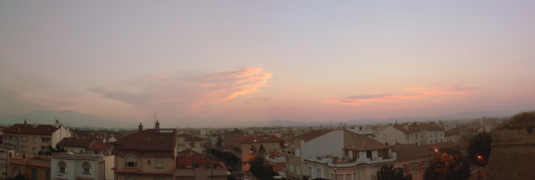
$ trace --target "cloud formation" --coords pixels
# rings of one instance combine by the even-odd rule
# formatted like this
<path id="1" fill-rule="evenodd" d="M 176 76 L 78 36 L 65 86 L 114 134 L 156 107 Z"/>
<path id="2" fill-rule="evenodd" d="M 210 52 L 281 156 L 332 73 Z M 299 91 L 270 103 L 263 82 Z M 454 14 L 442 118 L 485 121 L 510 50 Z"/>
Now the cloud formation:
<path id="1" fill-rule="evenodd" d="M 271 78 L 272 73 L 263 72 L 263 68 L 244 68 L 234 71 L 228 71 L 202 75 L 186 75 L 177 73 L 163 74 L 139 77 L 122 83 L 122 87 L 117 88 L 115 90 L 99 87 L 90 90 L 101 95 L 105 98 L 117 100 L 136 106 L 159 112 L 168 110 L 175 111 L 183 111 L 192 112 L 197 110 L 202 106 L 211 101 L 228 101 L 238 96 L 248 94 L 259 92 L 259 88 L 267 86 L 267 80 Z"/>
<path id="2" fill-rule="evenodd" d="M 384 94 L 368 95 L 350 96 L 345 99 L 341 100 L 328 100 L 323 102 L 329 103 L 344 104 L 358 104 L 368 102 L 383 102 L 396 101 L 408 99 L 418 99 L 423 98 L 428 96 L 444 94 L 467 94 L 477 89 L 477 87 L 472 87 L 456 86 L 448 88 L 439 87 L 435 87 L 431 89 L 424 88 L 420 87 L 409 87 L 404 90 L 411 91 L 411 93 L 403 94 Z"/>

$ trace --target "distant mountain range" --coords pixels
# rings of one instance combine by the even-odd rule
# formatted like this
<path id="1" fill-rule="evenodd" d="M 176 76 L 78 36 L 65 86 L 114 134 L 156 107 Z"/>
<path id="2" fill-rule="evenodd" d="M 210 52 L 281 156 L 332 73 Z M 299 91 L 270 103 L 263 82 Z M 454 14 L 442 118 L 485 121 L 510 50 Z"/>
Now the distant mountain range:
<path id="1" fill-rule="evenodd" d="M 64 126 L 77 127 L 83 127 L 87 126 L 92 127 L 109 127 L 113 128 L 128 127 L 136 126 L 132 123 L 110 120 L 106 120 L 95 116 L 84 114 L 69 110 L 55 110 L 37 110 L 26 113 L 19 114 L 5 115 L 0 115 L 0 124 L 10 125 L 15 124 L 20 124 L 24 123 L 24 119 L 26 119 L 28 124 L 55 124 L 55 118 L 58 118 Z"/>
<path id="2" fill-rule="evenodd" d="M 420 121 L 436 120 L 434 121 L 443 120 L 447 121 L 452 120 L 463 120 L 478 119 L 482 117 L 490 117 L 501 118 L 510 117 L 520 112 L 527 111 L 526 109 L 521 111 L 489 111 L 467 112 L 462 112 L 448 115 L 432 117 L 392 117 L 384 119 L 376 118 L 361 118 L 345 121 L 333 121 L 331 126 L 338 126 L 341 122 L 350 125 L 357 124 L 368 125 L 382 123 L 394 123 L 397 119 L 398 123 L 410 121 Z M 331 122 L 330 121 L 320 122 L 305 122 L 289 121 L 275 120 L 267 123 L 267 126 L 318 126 L 322 125 L 326 126 L 330 126 Z"/>

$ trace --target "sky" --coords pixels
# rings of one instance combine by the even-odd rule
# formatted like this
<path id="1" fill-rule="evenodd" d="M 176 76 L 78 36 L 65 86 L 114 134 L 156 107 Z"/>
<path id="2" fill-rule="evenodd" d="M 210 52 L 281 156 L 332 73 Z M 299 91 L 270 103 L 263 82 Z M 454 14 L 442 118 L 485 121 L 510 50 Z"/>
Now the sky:
<path id="1" fill-rule="evenodd" d="M 66 109 L 103 118 L 135 123 L 150 120 L 151 113 L 155 113 L 162 124 L 187 126 L 195 124 L 204 126 L 233 125 L 242 122 L 261 122 L 279 119 L 299 122 L 342 121 L 368 117 L 380 118 L 418 116 L 437 116 L 461 112 L 535 109 L 535 1 L 384 1 L 380 2 L 273 0 L 246 1 L 242 0 L 217 1 L 0 1 L 0 114 L 14 114 L 43 109 L 62 110 Z"/>

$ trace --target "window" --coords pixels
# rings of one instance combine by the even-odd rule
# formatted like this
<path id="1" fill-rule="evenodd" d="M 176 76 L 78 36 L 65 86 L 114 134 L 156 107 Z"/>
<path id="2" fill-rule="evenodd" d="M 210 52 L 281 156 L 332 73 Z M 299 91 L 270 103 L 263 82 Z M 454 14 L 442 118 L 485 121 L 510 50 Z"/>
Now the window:
<path id="1" fill-rule="evenodd" d="M 295 155 L 296 157 L 300 157 L 300 149 L 296 149 L 295 152 L 296 150 Z"/>
<path id="2" fill-rule="evenodd" d="M 416 142 L 416 145 L 418 145 L 418 142 Z"/>
<path id="3" fill-rule="evenodd" d="M 31 180 L 37 180 L 38 178 L 38 170 L 37 169 L 33 169 L 32 167 L 31 172 Z"/>
<path id="4" fill-rule="evenodd" d="M 313 172 L 311 171 L 313 171 L 312 167 L 309 166 L 308 169 L 308 176 L 313 177 Z"/>
<path id="5" fill-rule="evenodd" d="M 4 167 L 2 169 L 2 176 L 8 175 L 7 174 L 7 169 L 8 168 Z"/>
<path id="6" fill-rule="evenodd" d="M 411 173 L 416 172 L 418 172 L 418 163 L 413 163 L 411 164 L 410 165 L 410 171 Z"/>
<path id="7" fill-rule="evenodd" d="M 156 163 L 155 167 L 159 168 L 163 167 L 163 157 L 156 157 Z"/>
<path id="8" fill-rule="evenodd" d="M 22 146 L 22 152 L 26 152 L 25 146 Z"/>
<path id="9" fill-rule="evenodd" d="M 294 172 L 294 165 L 292 164 L 290 164 L 290 171 L 293 172 Z"/>
<path id="10" fill-rule="evenodd" d="M 297 166 L 296 169 L 296 173 L 299 175 L 301 175 L 301 170 L 299 166 Z"/>
<path id="11" fill-rule="evenodd" d="M 37 148 L 33 147 L 32 152 L 33 153 L 35 154 L 36 153 L 36 149 Z"/>
<path id="12" fill-rule="evenodd" d="M 24 142 L 26 141 L 26 137 L 24 135 L 22 138 L 23 143 Z"/>
<path id="13" fill-rule="evenodd" d="M 46 143 L 50 143 L 51 142 L 51 138 L 42 138 L 41 142 Z"/>
<path id="14" fill-rule="evenodd" d="M 12 140 L 13 136 L 9 135 L 6 135 L 5 138 L 7 140 Z"/>
<path id="15" fill-rule="evenodd" d="M 59 173 L 61 174 L 65 174 L 65 170 L 66 166 L 65 162 L 61 161 L 58 163 Z"/>
<path id="16" fill-rule="evenodd" d="M 50 171 L 46 171 L 46 180 L 50 180 L 51 174 L 50 176 Z"/>
<path id="17" fill-rule="evenodd" d="M 16 141 L 17 140 L 17 136 L 13 136 L 13 140 Z"/>
<path id="18" fill-rule="evenodd" d="M 134 156 L 130 155 L 131 156 L 127 156 L 125 160 L 125 167 L 137 167 L 137 160 Z"/>
<path id="19" fill-rule="evenodd" d="M 323 177 L 321 171 L 322 170 L 318 168 L 316 172 L 316 178 L 322 178 Z"/>
<path id="20" fill-rule="evenodd" d="M 408 141 L 410 136 L 408 135 L 407 135 L 407 139 Z"/>
<path id="21" fill-rule="evenodd" d="M 16 176 L 20 174 L 20 169 L 16 167 L 12 169 L 13 173 L 12 171 L 13 176 Z"/>
<path id="22" fill-rule="evenodd" d="M 35 144 L 36 140 L 36 137 L 33 137 L 33 141 Z"/>
<path id="23" fill-rule="evenodd" d="M 422 170 L 425 171 L 428 166 L 428 161 L 423 161 L 422 164 Z"/>
<path id="24" fill-rule="evenodd" d="M 84 173 L 85 174 L 89 174 L 89 172 L 91 168 L 90 164 L 88 162 L 84 162 L 82 166 L 82 167 L 84 170 L 83 174 Z"/>

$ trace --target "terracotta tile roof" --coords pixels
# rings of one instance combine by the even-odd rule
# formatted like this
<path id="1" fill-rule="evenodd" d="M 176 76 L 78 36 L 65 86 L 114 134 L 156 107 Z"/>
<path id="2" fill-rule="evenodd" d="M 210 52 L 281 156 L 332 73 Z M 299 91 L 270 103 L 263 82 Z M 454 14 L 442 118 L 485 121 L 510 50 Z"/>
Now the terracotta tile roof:
<path id="1" fill-rule="evenodd" d="M 280 139 L 273 135 L 260 135 L 256 136 L 256 142 L 255 139 L 252 134 L 247 136 L 244 136 L 239 138 L 235 140 L 235 142 L 246 143 L 255 143 L 272 142 L 280 142 Z"/>
<path id="2" fill-rule="evenodd" d="M 96 141 L 95 139 L 77 138 L 63 138 L 63 140 L 56 144 L 63 147 L 83 147 L 88 148 Z"/>
<path id="3" fill-rule="evenodd" d="M 455 129 L 450 129 L 452 130 L 445 131 L 444 135 L 445 137 L 454 135 L 458 135 L 459 133 L 459 131 Z"/>
<path id="4" fill-rule="evenodd" d="M 100 142 L 96 142 L 88 149 L 91 150 L 107 150 L 111 149 L 112 144 L 110 143 Z"/>
<path id="5" fill-rule="evenodd" d="M 60 128 L 55 128 L 54 126 L 50 125 L 43 125 L 37 124 L 39 125 L 26 124 L 26 126 L 25 128 L 25 124 L 14 124 L 14 125 L 10 127 L 6 127 L 4 130 L 4 133 L 19 133 L 19 129 L 21 134 L 43 134 L 50 135 L 54 133 L 55 131 L 59 129 Z"/>
<path id="6" fill-rule="evenodd" d="M 334 130 L 330 129 L 327 129 L 325 130 L 315 130 L 308 133 L 304 134 L 294 137 L 294 139 L 298 139 L 305 140 L 305 142 L 307 142 L 314 139 L 324 135 Z"/>
<path id="7" fill-rule="evenodd" d="M 178 134 L 177 137 L 184 137 L 185 139 L 185 141 L 204 141 L 204 139 L 190 134 Z"/>
<path id="8" fill-rule="evenodd" d="M 447 141 L 449 142 L 447 142 L 432 144 L 419 146 L 425 149 L 433 149 L 448 148 L 455 147 L 459 146 L 460 148 L 460 143 L 458 143 Z"/>
<path id="9" fill-rule="evenodd" d="M 442 130 L 443 131 L 444 129 L 438 126 L 433 125 L 426 123 L 420 123 L 422 124 L 414 125 L 416 124 L 408 125 L 407 124 L 407 129 L 404 128 L 404 125 L 393 125 L 393 127 L 402 132 L 406 134 L 408 133 L 412 133 L 422 131 L 420 130 L 434 131 L 438 131 Z"/>
<path id="10" fill-rule="evenodd" d="M 430 152 L 426 149 L 416 145 L 408 145 L 401 144 L 397 145 L 391 145 L 390 147 L 392 151 L 392 152 L 396 152 L 397 161 L 401 161 L 417 159 L 421 158 L 428 157 L 430 156 Z"/>
<path id="11" fill-rule="evenodd" d="M 355 142 L 343 148 L 345 150 L 368 151 L 371 150 L 373 150 L 387 149 L 390 147 L 381 143 L 376 140 L 365 137 L 363 137 L 361 138 Z"/>
<path id="12" fill-rule="evenodd" d="M 119 139 L 113 143 L 115 149 L 120 150 L 128 150 L 151 151 L 173 151 L 176 145 L 176 139 L 177 133 L 176 129 L 160 129 L 162 130 L 173 131 L 170 133 L 156 133 L 154 129 L 144 130 L 144 131 L 129 135 Z"/>

